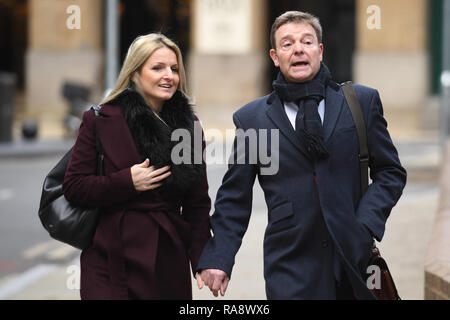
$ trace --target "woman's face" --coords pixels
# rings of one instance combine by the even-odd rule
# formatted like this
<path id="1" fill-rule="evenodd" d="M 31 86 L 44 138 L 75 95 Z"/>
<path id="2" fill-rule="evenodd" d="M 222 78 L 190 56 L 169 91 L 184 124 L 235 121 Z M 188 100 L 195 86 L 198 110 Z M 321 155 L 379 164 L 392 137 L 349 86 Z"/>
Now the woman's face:
<path id="1" fill-rule="evenodd" d="M 139 74 L 140 78 L 140 84 L 144 94 L 151 105 L 159 110 L 165 101 L 170 99 L 176 91 L 180 80 L 177 57 L 174 51 L 166 47 L 161 47 L 153 52 L 144 64 Z"/>

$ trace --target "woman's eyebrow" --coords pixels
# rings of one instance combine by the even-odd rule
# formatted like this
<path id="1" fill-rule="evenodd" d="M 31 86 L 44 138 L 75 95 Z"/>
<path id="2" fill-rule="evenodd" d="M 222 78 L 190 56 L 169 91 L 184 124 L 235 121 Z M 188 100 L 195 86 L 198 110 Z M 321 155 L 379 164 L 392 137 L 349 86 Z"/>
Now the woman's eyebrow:
<path id="1" fill-rule="evenodd" d="M 170 65 L 164 62 L 160 62 L 157 61 L 152 63 L 154 65 Z M 178 66 L 178 63 L 174 63 L 176 64 L 172 64 L 171 66 Z"/>

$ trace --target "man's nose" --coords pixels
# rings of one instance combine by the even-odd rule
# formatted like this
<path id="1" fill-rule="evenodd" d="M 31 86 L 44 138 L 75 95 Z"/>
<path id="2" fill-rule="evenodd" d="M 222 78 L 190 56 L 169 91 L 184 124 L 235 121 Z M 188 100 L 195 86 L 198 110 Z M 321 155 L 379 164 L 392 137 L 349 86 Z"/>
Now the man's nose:
<path id="1" fill-rule="evenodd" d="M 294 46 L 294 52 L 297 53 L 302 53 L 304 49 L 303 46 L 303 45 L 300 41 L 296 41 L 298 42 L 295 42 L 293 46 Z"/>

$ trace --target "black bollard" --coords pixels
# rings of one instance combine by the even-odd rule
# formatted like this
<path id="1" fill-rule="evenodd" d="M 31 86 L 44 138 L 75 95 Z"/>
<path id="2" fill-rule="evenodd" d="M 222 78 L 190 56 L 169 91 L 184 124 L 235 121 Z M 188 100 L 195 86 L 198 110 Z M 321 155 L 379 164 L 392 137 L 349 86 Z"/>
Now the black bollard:
<path id="1" fill-rule="evenodd" d="M 37 121 L 33 119 L 25 119 L 22 124 L 22 137 L 27 140 L 33 140 L 37 138 L 38 132 L 38 128 Z"/>

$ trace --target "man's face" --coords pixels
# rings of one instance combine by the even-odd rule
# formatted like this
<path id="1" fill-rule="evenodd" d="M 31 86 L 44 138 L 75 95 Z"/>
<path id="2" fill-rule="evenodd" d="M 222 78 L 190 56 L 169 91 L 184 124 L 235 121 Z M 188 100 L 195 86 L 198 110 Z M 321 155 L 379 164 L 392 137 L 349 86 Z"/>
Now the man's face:
<path id="1" fill-rule="evenodd" d="M 312 80 L 319 70 L 323 55 L 323 45 L 318 43 L 317 36 L 313 27 L 307 23 L 302 23 L 295 22 L 282 25 L 275 33 L 275 40 L 276 48 L 270 50 L 270 55 L 276 67 L 279 67 L 286 80 L 287 81 L 300 83 Z"/>

